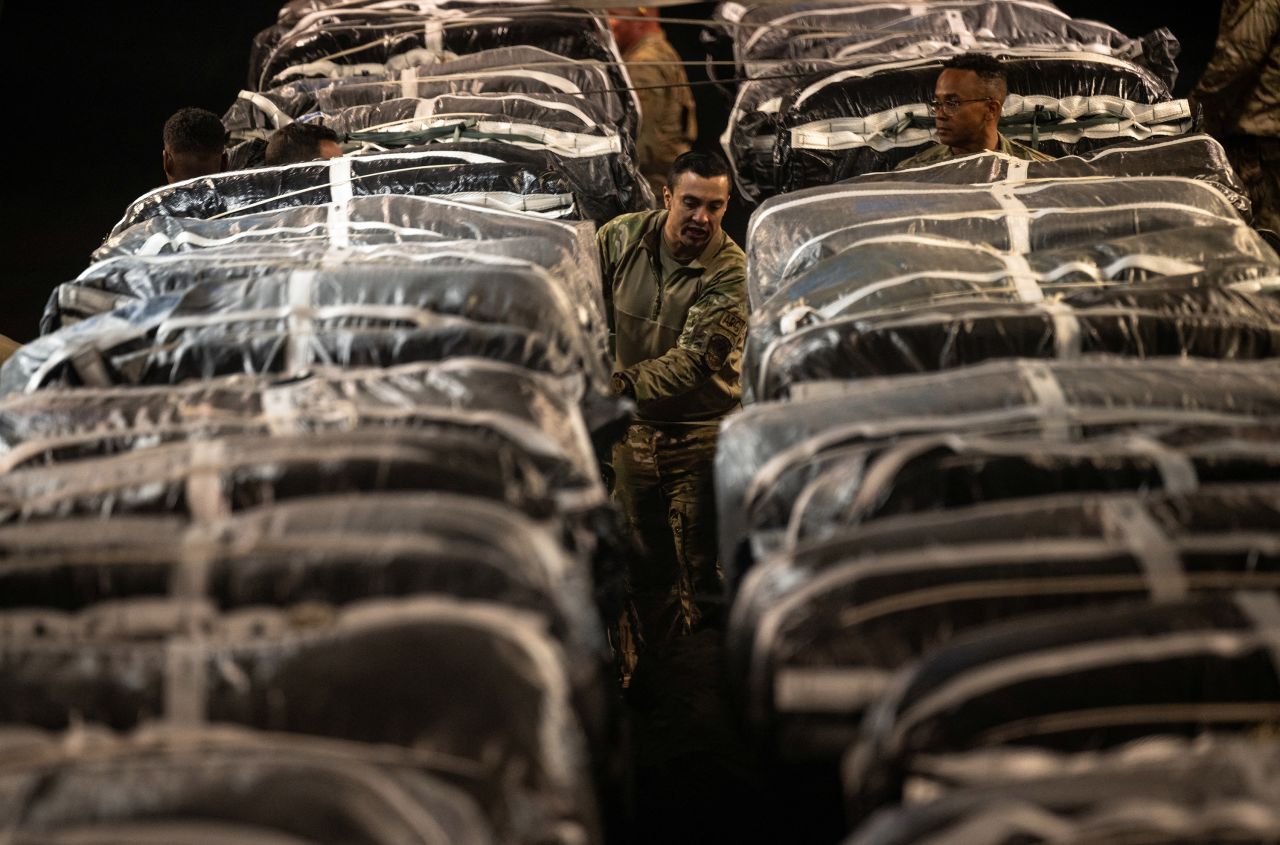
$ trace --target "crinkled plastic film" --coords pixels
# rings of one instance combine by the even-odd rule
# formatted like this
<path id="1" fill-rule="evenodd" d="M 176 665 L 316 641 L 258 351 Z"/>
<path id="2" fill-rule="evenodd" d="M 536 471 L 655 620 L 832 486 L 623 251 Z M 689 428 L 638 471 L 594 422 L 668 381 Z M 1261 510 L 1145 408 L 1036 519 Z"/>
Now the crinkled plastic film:
<path id="1" fill-rule="evenodd" d="M 1072 20 L 1050 4 L 1015 1 L 997 2 L 959 2 L 882 4 L 796 3 L 749 6 L 722 4 L 717 13 L 732 44 L 740 73 L 749 78 L 741 85 L 720 143 L 734 165 L 739 188 L 751 199 L 763 199 L 789 187 L 785 159 L 775 158 L 779 130 L 786 122 L 784 101 L 799 85 L 796 75 L 813 80 L 860 67 L 872 71 L 973 51 L 1009 55 L 1067 53 L 1128 62 L 1154 73 L 1166 90 L 1173 86 L 1178 43 L 1169 30 L 1159 30 L 1135 41 L 1100 23 Z M 858 99 L 882 104 L 888 96 L 894 107 L 907 105 L 908 95 L 880 85 L 878 92 L 867 92 Z M 882 160 L 866 155 L 861 165 L 873 170 L 886 169 Z M 828 163 L 824 182 L 838 178 Z M 1082 73 L 1077 87 L 1089 84 L 1089 75 Z M 860 109 L 837 116 L 864 114 Z M 932 76 L 926 93 L 932 94 Z"/>
<path id="2" fill-rule="evenodd" d="M 1100 607 L 1121 602 L 1165 601 L 1237 589 L 1270 588 L 1280 573 L 1280 537 L 1273 531 L 1280 508 L 1276 485 L 1214 485 L 1189 494 L 1066 495 L 1000 502 L 948 512 L 891 518 L 805 544 L 790 553 L 769 558 L 749 574 L 738 595 L 729 638 L 735 665 L 748 677 L 752 718 L 794 755 L 809 736 L 806 753 L 832 757 L 856 739 L 860 713 L 889 688 L 894 671 L 956 637 L 981 627 L 1068 608 Z"/>
<path id="3" fill-rule="evenodd" d="M 19 837 L 77 836 L 88 827 L 102 837 L 129 836 L 173 842 L 214 841 L 231 834 L 243 843 L 276 843 L 283 836 L 320 845 L 338 845 L 354 835 L 373 842 L 408 837 L 420 842 L 483 845 L 497 841 L 498 832 L 528 833 L 510 829 L 509 809 L 495 802 L 483 806 L 479 794 L 468 794 L 476 782 L 475 771 L 461 760 L 369 749 L 354 743 L 225 727 L 214 728 L 151 728 L 125 740 L 83 728 L 66 737 L 51 732 L 0 730 L 8 823 Z M 322 822 L 307 810 L 317 787 L 329 795 L 328 818 Z M 227 801 L 227 793 L 241 789 L 252 792 L 254 800 Z M 531 820 L 531 829 L 549 820 Z"/>
<path id="4" fill-rule="evenodd" d="M 426 748 L 479 771 L 497 763 L 497 779 L 516 802 L 536 802 L 548 824 L 574 824 L 589 838 L 597 823 L 584 785 L 585 739 L 577 719 L 565 717 L 586 705 L 565 674 L 568 656 L 546 633 L 539 618 L 498 604 L 431 597 L 370 602 L 343 608 L 314 607 L 310 615 L 264 607 L 222 614 L 196 603 L 135 601 L 102 606 L 73 615 L 47 611 L 12 611 L 0 615 L 9 644 L 2 657 L 11 686 L 5 701 L 5 722 L 22 714 L 26 723 L 47 729 L 63 728 L 74 712 L 89 722 L 127 728 L 149 719 L 176 721 L 184 707 L 213 721 L 338 739 Z M 448 677 L 454 695 L 440 696 L 437 684 Z M 391 701 L 403 719 L 380 718 Z M 45 681 L 52 671 L 66 681 L 54 688 Z M 198 623 L 206 634 L 196 638 L 185 632 Z M 327 688 L 326 696 L 314 695 L 319 682 Z M 503 752 L 489 759 L 493 747 Z"/>
<path id="5" fill-rule="evenodd" d="M 6 471 L 26 466 L 149 448 L 157 443 L 258 432 L 266 435 L 327 429 L 449 427 L 491 430 L 517 444 L 563 484 L 573 487 L 594 484 L 595 462 L 575 397 L 563 382 L 517 367 L 483 359 L 453 359 L 370 371 L 321 369 L 303 381 L 240 377 L 156 388 L 47 390 L 13 397 L 0 405 L 0 462 Z"/>
<path id="6" fill-rule="evenodd" d="M 922 757 L 1013 745 L 1037 745 L 1063 752 L 1105 751 L 1149 734 L 1168 734 L 1189 739 L 1208 731 L 1247 735 L 1266 723 L 1279 691 L 1274 635 L 1280 622 L 1280 607 L 1273 592 L 1248 592 L 1222 598 L 1061 614 L 999 627 L 939 649 L 904 674 L 868 717 L 866 735 L 846 762 L 846 778 L 861 785 L 850 805 L 858 817 L 901 792 L 902 776 Z M 1011 713 L 1000 698 L 1016 687 L 1020 707 Z M 1122 708 L 1114 700 L 1115 683 L 1122 683 L 1127 694 Z M 1214 683 L 1186 684 L 1187 677 L 1213 677 Z M 938 706 L 946 702 L 946 716 L 940 721 Z"/>
<path id="7" fill-rule="evenodd" d="M 1181 841 L 1215 837 L 1244 841 L 1264 841 L 1277 835 L 1275 760 L 1278 748 L 1274 742 L 1219 735 L 1191 741 L 1169 735 L 1145 738 L 1114 751 L 1064 755 L 1041 749 L 999 749 L 944 756 L 921 762 L 910 778 L 907 792 L 921 792 L 957 773 L 964 788 L 933 801 L 905 806 L 878 816 L 848 840 L 848 845 L 907 845 L 926 837 L 960 832 L 980 845 L 1002 845 L 1014 829 L 1021 841 L 1082 843 L 1113 835 L 1176 837 Z"/>
<path id="8" fill-rule="evenodd" d="M 716 494 L 722 555 L 731 578 L 740 571 L 756 502 L 786 502 L 784 495 L 796 495 L 795 481 L 806 479 L 815 458 L 824 449 L 875 441 L 884 442 L 912 434 L 1034 428 L 1059 437 L 1069 435 L 1087 420 L 1094 426 L 1160 424 L 1187 414 L 1207 420 L 1265 420 L 1280 411 L 1275 385 L 1280 373 L 1275 363 L 1168 359 L 1136 360 L 1098 356 L 1071 361 L 1051 360 L 1031 363 L 1000 359 L 948 372 L 813 385 L 811 395 L 785 402 L 750 405 L 724 423 L 719 442 L 716 465 Z M 789 519 L 789 505 L 781 506 Z"/>
<path id="9" fill-rule="evenodd" d="M 753 306 L 764 302 L 793 276 L 855 244 L 875 237 L 913 235 L 950 238 L 1022 255 L 1169 229 L 1196 226 L 1245 225 L 1227 197 L 1206 182 L 1177 177 L 1145 177 L 1066 179 L 1038 182 L 968 186 L 899 183 L 889 179 L 816 188 L 770 199 L 752 217 L 747 240 L 749 290 Z"/>

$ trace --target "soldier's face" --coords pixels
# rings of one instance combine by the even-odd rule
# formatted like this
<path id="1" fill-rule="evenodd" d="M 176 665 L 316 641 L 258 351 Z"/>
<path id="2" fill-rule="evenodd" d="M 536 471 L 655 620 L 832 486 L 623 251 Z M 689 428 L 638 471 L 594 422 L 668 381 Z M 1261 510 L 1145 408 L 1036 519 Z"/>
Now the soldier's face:
<path id="1" fill-rule="evenodd" d="M 664 187 L 664 204 L 669 213 L 664 229 L 664 236 L 678 259 L 697 257 L 721 228 L 721 222 L 728 205 L 730 189 L 728 176 L 703 177 L 691 172 L 685 172 L 678 175 L 674 188 Z"/>
<path id="2" fill-rule="evenodd" d="M 972 70 L 946 69 L 938 77 L 935 86 L 935 102 L 948 104 L 935 112 L 936 137 L 938 142 L 948 146 L 960 148 L 981 147 L 986 137 L 987 126 L 998 119 L 1000 104 L 990 99 L 980 77 Z"/>

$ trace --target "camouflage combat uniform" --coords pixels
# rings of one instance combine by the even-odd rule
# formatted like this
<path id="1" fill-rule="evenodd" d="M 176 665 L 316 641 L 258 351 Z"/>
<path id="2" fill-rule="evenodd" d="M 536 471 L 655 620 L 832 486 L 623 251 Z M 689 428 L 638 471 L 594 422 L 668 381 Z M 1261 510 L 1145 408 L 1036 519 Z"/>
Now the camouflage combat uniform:
<path id="1" fill-rule="evenodd" d="M 1192 98 L 1203 108 L 1206 130 L 1221 141 L 1251 198 L 1256 225 L 1280 232 L 1280 0 L 1224 0 L 1221 10 L 1219 32 L 1213 58 L 1192 93 Z"/>
<path id="2" fill-rule="evenodd" d="M 641 117 L 637 141 L 637 157 L 640 171 L 648 179 L 657 199 L 661 201 L 669 167 L 677 156 L 690 150 L 697 136 L 696 109 L 685 71 L 679 56 L 661 31 L 644 34 L 623 57 L 641 107 Z"/>
<path id="3" fill-rule="evenodd" d="M 903 161 L 896 166 L 895 170 L 928 165 L 956 157 L 949 146 L 937 143 L 923 151 Z M 1054 160 L 1053 156 L 1032 149 L 1009 139 L 1002 134 L 998 134 L 997 146 L 994 151 L 1029 161 L 1045 162 Z"/>
<path id="4" fill-rule="evenodd" d="M 746 330 L 745 258 L 742 250 L 720 231 L 694 261 L 679 265 L 666 247 L 662 235 L 666 210 L 622 215 L 598 232 L 615 365 L 615 387 L 637 399 L 637 418 L 613 452 L 616 498 L 634 535 L 647 550 L 644 559 L 630 574 L 631 593 L 645 637 L 651 642 L 692 631 L 704 613 L 723 604 L 723 579 L 718 562 L 712 467 L 720 418 L 740 405 L 740 364 Z"/>

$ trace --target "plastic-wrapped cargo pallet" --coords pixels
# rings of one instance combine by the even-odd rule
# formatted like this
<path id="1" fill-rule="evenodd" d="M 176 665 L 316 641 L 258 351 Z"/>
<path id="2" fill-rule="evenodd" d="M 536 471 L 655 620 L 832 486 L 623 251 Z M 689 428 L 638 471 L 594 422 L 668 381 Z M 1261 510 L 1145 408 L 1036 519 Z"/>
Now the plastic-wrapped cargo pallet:
<path id="1" fill-rule="evenodd" d="M 886 3 L 722 4 L 716 13 L 722 29 L 732 40 L 739 73 L 744 77 L 721 144 L 738 172 L 738 187 L 751 200 L 890 167 L 928 144 L 931 122 L 926 108 L 941 61 L 950 56 L 973 50 L 1007 58 L 1011 95 L 1005 105 L 1002 130 L 1017 141 L 1038 143 L 1042 138 L 1053 152 L 1086 151 L 1121 140 L 1184 133 L 1191 127 L 1188 104 L 1171 99 L 1178 45 L 1169 30 L 1160 30 L 1136 41 L 1101 23 L 1073 20 L 1048 2 L 1021 0 L 943 0 L 927 3 Z"/>
<path id="2" fill-rule="evenodd" d="M 80 277 L 56 287 L 42 323 L 44 333 L 0 371 L 0 745 L 4 750 L 2 823 L 15 841 L 334 842 L 601 843 L 603 802 L 614 802 L 621 767 L 607 627 L 621 612 L 622 540 L 597 466 L 595 441 L 629 412 L 608 390 L 607 331 L 593 236 L 595 222 L 653 201 L 629 157 L 638 113 L 605 20 L 522 3 L 291 3 L 255 46 L 250 74 L 268 90 L 242 93 L 228 115 L 239 161 L 253 164 L 271 127 L 319 117 L 344 133 L 347 155 L 326 161 L 238 170 L 157 188 L 131 205 Z"/>
<path id="3" fill-rule="evenodd" d="M 745 410 L 723 424 L 716 466 L 721 554 L 734 594 L 726 646 L 748 724 L 772 760 L 829 768 L 842 758 L 848 820 L 858 843 L 1271 841 L 1273 785 L 1262 777 L 1220 794 L 1186 788 L 1208 773 L 1268 765 L 1274 746 L 1247 747 L 1235 737 L 1271 736 L 1280 720 L 1274 629 L 1280 624 L 1277 512 L 1280 311 L 1275 302 L 1280 256 L 1250 224 L 1249 200 L 1215 140 L 1188 132 L 1189 112 L 1168 97 L 1173 42 L 1159 35 L 1137 45 L 1102 26 L 1068 19 L 1047 3 L 809 4 L 720 8 L 748 76 L 813 71 L 800 80 L 747 82 L 725 142 L 746 193 L 767 184 L 789 192 L 765 200 L 752 217 L 746 245 L 752 314 L 744 365 Z M 942 59 L 970 49 L 1001 54 L 1012 75 L 1006 122 L 1027 106 L 1056 161 L 1026 162 L 993 151 L 886 173 L 928 137 L 923 108 Z M 1186 758 L 1143 779 L 1144 753 L 1121 746 L 1142 740 Z"/>

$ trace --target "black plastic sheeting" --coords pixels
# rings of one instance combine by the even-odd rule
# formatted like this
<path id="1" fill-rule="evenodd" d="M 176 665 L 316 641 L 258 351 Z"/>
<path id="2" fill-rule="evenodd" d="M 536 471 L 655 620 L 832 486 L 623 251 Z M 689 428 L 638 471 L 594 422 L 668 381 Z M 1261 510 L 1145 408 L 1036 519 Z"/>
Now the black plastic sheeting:
<path id="1" fill-rule="evenodd" d="M 271 212 L 244 213 L 219 219 L 189 218 L 159 214 L 127 227 L 105 241 L 94 254 L 95 262 L 123 256 L 152 256 L 194 251 L 207 256 L 213 248 L 269 245 L 307 248 L 319 245 L 338 251 L 360 246 L 394 246 L 415 243 L 433 244 L 462 240 L 475 241 L 475 253 L 482 253 L 484 240 L 514 237 L 536 236 L 551 240 L 567 250 L 577 250 L 577 273 L 563 272 L 566 283 L 583 284 L 575 276 L 599 277 L 582 258 L 592 248 L 590 227 L 443 198 L 389 195 L 355 197 L 325 204 L 288 207 Z"/>
<path id="2" fill-rule="evenodd" d="M 899 66 L 862 68 L 801 80 L 780 105 L 781 118 L 775 153 L 780 191 L 790 191 L 877 171 L 886 171 L 933 143 L 932 121 L 923 105 L 932 100 L 941 61 L 930 59 Z M 1151 73 L 1131 63 L 1084 53 L 1057 53 L 1026 57 L 1010 55 L 1000 57 L 1009 77 L 1009 93 L 1000 130 L 1007 136 L 1055 156 L 1092 151 L 1114 143 L 1160 135 L 1182 135 L 1192 129 L 1192 114 L 1186 101 L 1171 101 L 1168 87 Z M 1153 104 L 1164 104 L 1155 110 L 1141 107 Z"/>
<path id="3" fill-rule="evenodd" d="M 514 45 L 532 46 L 576 60 L 593 60 L 608 64 L 621 62 L 603 17 L 585 19 L 580 15 L 558 16 L 546 9 L 525 9 L 473 3 L 470 8 L 479 13 L 465 18 L 460 14 L 467 6 L 455 4 L 452 16 L 448 10 L 384 14 L 359 9 L 328 14 L 297 25 L 278 25 L 259 33 L 250 56 L 249 87 L 254 90 L 270 87 L 273 79 L 289 68 L 327 59 L 344 63 L 385 63 L 393 57 L 417 49 L 462 55 Z M 625 75 L 615 64 L 611 75 L 619 88 L 625 87 Z"/>
<path id="4" fill-rule="evenodd" d="M 931 763 L 932 772 L 960 773 L 966 786 L 936 798 L 878 814 L 847 841 L 847 845 L 906 845 L 926 841 L 962 841 L 976 845 L 1012 845 L 1016 843 L 1081 843 L 1119 840 L 1158 843 L 1215 842 L 1266 843 L 1280 837 L 1280 781 L 1276 776 L 1280 746 L 1273 741 L 1220 735 L 1189 742 L 1172 737 L 1153 737 L 1109 753 L 1064 755 L 1041 751 L 1000 750 L 962 755 Z M 986 772 L 975 777 L 967 774 L 980 768 Z"/>
<path id="5" fill-rule="evenodd" d="M 1010 746 L 1039 746 L 1066 752 L 1105 750 L 1153 733 L 1192 737 L 1207 731 L 1250 734 L 1273 723 L 1280 695 L 1275 633 L 1280 629 L 1280 603 L 1273 592 L 1251 592 L 1224 598 L 1069 613 L 995 627 L 936 651 L 904 673 L 866 719 L 864 738 L 847 760 L 846 774 L 855 816 L 899 796 L 904 778 L 927 756 Z"/>
<path id="6" fill-rule="evenodd" d="M 1073 360 L 998 360 L 946 372 L 824 385 L 807 399 L 751 405 L 725 422 L 720 438 L 716 467 L 716 495 L 722 559 L 732 583 L 751 559 L 749 547 L 771 549 L 803 490 L 829 463 L 847 451 L 864 452 L 910 435 L 995 431 L 1068 435 L 1169 423 L 1173 420 L 1231 423 L 1259 422 L 1280 414 L 1280 398 L 1275 391 L 1280 369 L 1272 362 L 1223 362 L 1183 359 L 1127 359 L 1100 356 Z"/>
<path id="7" fill-rule="evenodd" d="M 8 361 L 0 379 L 7 390 L 30 390 L 55 382 L 92 385 L 173 383 L 236 373 L 303 375 L 314 365 L 382 366 L 459 356 L 487 357 L 563 376 L 585 374 L 600 390 L 605 369 L 591 338 L 579 323 L 576 305 L 562 286 L 545 274 L 521 268 L 427 268 L 365 272 L 361 270 L 295 271 L 238 282 L 201 284 L 182 293 L 155 297 L 87 320 L 33 342 Z"/>
<path id="8" fill-rule="evenodd" d="M 368 430 L 265 438 L 258 436 L 225 437 L 210 443 L 181 442 L 114 456 L 14 471 L 0 478 L 0 524 L 93 515 L 184 513 L 195 519 L 205 519 L 297 497 L 403 490 L 449 492 L 476 496 L 502 502 L 535 518 L 554 513 L 547 483 L 531 460 L 509 444 L 490 442 L 474 435 L 440 431 Z"/>
<path id="9" fill-rule="evenodd" d="M 1173 59 L 1179 50 L 1172 32 L 1164 28 L 1143 39 L 1132 39 L 1097 21 L 1075 20 L 1048 3 L 1011 0 L 944 0 L 923 5 L 908 3 L 880 3 L 864 6 L 835 3 L 781 3 L 740 7 L 732 12 L 723 3 L 717 11 L 717 19 L 733 23 L 735 60 L 754 76 L 769 66 L 752 64 L 769 60 L 811 58 L 825 58 L 865 65 L 960 49 L 990 53 L 1008 47 L 1050 47 L 1062 52 L 1086 52 L 1130 60 L 1151 70 L 1172 88 L 1177 72 Z"/>
<path id="10" fill-rule="evenodd" d="M 961 302 L 1019 303 L 1041 297 L 1048 302 L 1070 304 L 1105 293 L 1141 293 L 1148 284 L 1158 289 L 1173 286 L 1211 290 L 1234 287 L 1240 290 L 1271 292 L 1280 280 L 1280 259 L 1255 231 L 1237 224 L 1179 228 L 1026 254 L 1024 263 L 994 249 L 956 239 L 910 236 L 880 238 L 851 246 L 795 276 L 755 311 L 747 359 L 762 362 L 771 342 L 809 326 L 856 316 L 870 318 Z"/>
<path id="11" fill-rule="evenodd" d="M 943 237 L 1025 257 L 1038 251 L 1085 247 L 1119 238 L 1197 226 L 1246 226 L 1228 198 L 1205 181 L 1164 176 L 1154 177 L 1072 179 L 965 186 L 897 182 L 893 178 L 814 188 L 769 200 L 753 215 L 748 234 L 748 287 L 753 307 L 758 306 L 787 284 L 788 280 L 851 246 L 878 237 Z M 1255 253 L 1273 259 L 1265 246 L 1254 246 Z M 1141 242 L 1130 241 L 1130 251 L 1141 252 Z"/>
<path id="12" fill-rule="evenodd" d="M 478 91 L 531 94 L 572 93 L 605 115 L 609 126 L 618 127 L 622 135 L 634 138 L 636 117 L 628 92 L 617 92 L 607 65 L 578 61 L 534 47 L 519 45 L 494 49 L 428 65 L 409 67 L 397 72 L 374 73 L 339 79 L 315 78 L 298 79 L 260 92 L 244 92 L 222 118 L 232 140 L 241 140 L 274 130 L 285 118 L 296 119 L 319 112 L 329 112 L 360 105 L 369 105 L 404 96 L 427 98 L 439 95 Z"/>
<path id="13" fill-rule="evenodd" d="M 75 280 L 58 286 L 51 296 L 40 324 L 44 335 L 94 316 L 161 295 L 181 293 L 201 285 L 243 283 L 288 273 L 339 269 L 370 274 L 386 271 L 403 274 L 426 268 L 433 272 L 452 267 L 469 274 L 480 270 L 540 275 L 571 266 L 579 250 L 538 236 L 477 241 L 459 240 L 348 247 L 338 252 L 323 245 L 257 243 L 242 247 L 232 244 L 183 253 L 155 256 L 119 256 L 91 266 Z M 593 335 L 598 333 L 595 309 L 590 309 L 582 323 Z"/>
<path id="14" fill-rule="evenodd" d="M 1195 179 L 1209 183 L 1223 193 L 1246 220 L 1251 220 L 1251 204 L 1248 194 L 1218 141 L 1205 134 L 1193 134 L 1170 139 L 1166 138 L 1119 144 L 1089 154 L 1065 156 L 1048 162 L 1014 161 L 1000 153 L 986 152 L 950 159 L 930 165 L 883 173 L 866 174 L 847 181 L 849 185 L 872 182 L 927 183 L 961 185 L 1003 183 L 1011 184 L 1034 179 L 1165 177 L 1172 176 Z"/>
<path id="15" fill-rule="evenodd" d="M 100 260 L 73 281 L 55 288 L 41 323 L 45 333 L 87 317 L 152 297 L 185 291 L 197 284 L 249 280 L 288 270 L 315 270 L 348 267 L 372 272 L 427 265 L 544 269 L 564 285 L 584 310 L 582 320 L 598 337 L 596 343 L 603 349 L 605 320 L 591 228 L 585 224 L 559 221 L 434 197 L 382 196 L 354 198 L 341 203 L 248 214 L 215 220 L 158 216 L 128 228 L 105 243 L 96 254 Z"/>
<path id="16" fill-rule="evenodd" d="M 1273 300 L 1237 291 L 1188 285 L 1181 280 L 1164 280 L 1148 286 L 1087 291 L 1044 303 L 976 303 L 938 304 L 896 314 L 839 317 L 796 331 L 771 343 L 759 356 L 744 356 L 743 376 L 757 400 L 784 398 L 792 388 L 805 382 L 899 375 L 949 369 L 997 358 L 1068 358 L 1101 353 L 1149 358 L 1162 356 L 1252 360 L 1275 357 L 1280 350 L 1280 305 Z"/>
<path id="17" fill-rule="evenodd" d="M 945 435 L 905 440 L 864 461 L 853 454 L 833 462 L 811 481 L 791 515 L 788 538 L 797 543 L 891 515 L 951 509 L 989 502 L 1073 492 L 1083 493 L 1146 489 L 1187 492 L 1208 484 L 1267 482 L 1274 480 L 1280 448 L 1275 427 L 1253 426 L 1236 428 L 1196 425 L 1123 433 L 1079 441 L 973 435 Z"/>
<path id="18" fill-rule="evenodd" d="M 540 619 L 502 605 L 432 597 L 372 602 L 341 608 L 318 605 L 281 610 L 260 608 L 222 614 L 193 602 L 137 600 L 101 605 L 74 615 L 40 610 L 0 613 L 5 639 L 0 720 L 60 731 L 81 720 L 123 731 L 153 720 L 222 722 L 265 730 L 426 749 L 446 760 L 455 759 L 500 787 L 519 812 L 542 814 L 533 824 L 546 835 L 558 825 L 573 826 L 578 835 L 593 840 L 597 824 L 594 797 L 584 774 L 588 762 L 584 735 L 575 714 L 589 721 L 600 702 L 566 676 L 564 653 L 546 634 Z"/>
<path id="19" fill-rule="evenodd" d="M 374 370 L 319 370 L 308 379 L 275 380 L 252 377 L 238 377 L 155 388 L 46 390 L 13 396 L 0 403 L 0 466 L 4 471 L 133 451 L 180 440 L 212 439 L 227 435 L 301 433 L 320 430 L 424 428 L 470 430 L 478 437 L 517 443 L 558 489 L 591 486 L 598 472 L 576 396 L 561 380 L 547 378 L 529 370 L 483 359 L 453 359 Z"/>
<path id="20" fill-rule="evenodd" d="M 355 744 L 226 728 L 153 729 L 124 741 L 88 729 L 62 735 L 10 728 L 0 732 L 0 806 L 5 807 L 0 819 L 16 842 L 104 844 L 130 842 L 164 842 L 173 845 L 206 845 L 235 842 L 251 845 L 346 845 L 390 845 L 409 841 L 439 845 L 489 845 L 504 835 L 527 835 L 526 831 L 495 830 L 489 819 L 503 819 L 504 807 L 486 800 L 463 765 L 452 773 L 445 764 L 434 772 L 423 758 L 383 748 L 375 751 Z"/>
<path id="21" fill-rule="evenodd" d="M 395 153 L 373 153 L 351 157 L 353 162 L 360 162 L 360 169 L 377 166 L 377 162 L 388 162 L 388 169 L 394 169 L 397 157 L 401 158 L 400 169 L 419 152 L 440 157 L 434 162 L 420 162 L 426 166 L 450 164 L 450 152 L 458 163 L 468 164 L 480 158 L 524 167 L 551 186 L 565 185 L 574 198 L 575 216 L 601 224 L 620 214 L 652 208 L 651 191 L 639 173 L 634 159 L 624 152 L 574 155 L 552 151 L 540 145 L 522 142 L 505 143 L 502 139 L 454 141 L 448 135 L 426 144 L 394 145 L 400 147 Z M 402 182 L 388 177 L 375 179 L 384 182 L 382 193 L 407 193 L 411 188 L 415 195 L 424 195 L 411 177 Z M 254 157 L 243 162 L 241 168 L 256 168 L 255 173 L 263 173 L 265 148 L 263 143 Z M 181 185 L 202 185 L 202 180 L 192 180 Z M 323 172 L 317 169 L 318 179 L 324 180 Z M 182 193 L 180 189 L 166 193 Z"/>
<path id="22" fill-rule="evenodd" d="M 745 579 L 735 603 L 728 644 L 739 676 L 747 679 L 748 715 L 787 755 L 835 756 L 857 739 L 863 711 L 888 689 L 895 670 L 960 636 L 987 625 L 1064 609 L 1166 600 L 1209 592 L 1275 588 L 1280 579 L 1280 489 L 1273 485 L 1217 485 L 1186 494 L 1066 495 L 886 519 L 817 540 L 763 561 Z"/>
<path id="23" fill-rule="evenodd" d="M 395 131 L 405 124 L 449 123 L 471 118 L 513 124 L 512 133 L 519 138 L 521 126 L 536 126 L 557 132 L 596 136 L 602 139 L 615 136 L 615 130 L 609 125 L 607 113 L 572 95 L 558 92 L 533 95 L 483 92 L 479 93 L 459 92 L 428 98 L 397 98 L 374 104 L 351 106 L 326 115 L 323 122 L 341 135 L 369 132 L 375 136 L 380 131 Z"/>
<path id="24" fill-rule="evenodd" d="M 270 212 L 297 207 L 320 206 L 346 198 L 399 194 L 446 197 L 474 194 L 491 194 L 571 196 L 571 187 L 554 172 L 520 163 L 508 163 L 485 155 L 472 163 L 446 152 L 426 151 L 418 154 L 352 157 L 211 175 L 156 189 L 136 202 L 112 230 L 107 243 L 136 225 L 161 217 L 210 219 Z"/>
<path id="25" fill-rule="evenodd" d="M 0 528 L 0 608 L 44 608 L 71 612 L 122 599 L 162 598 L 185 586 L 223 611 L 262 605 L 283 608 L 314 603 L 350 604 L 371 599 L 431 595 L 500 603 L 545 618 L 548 631 L 579 659 L 603 663 L 604 641 L 594 609 L 587 562 L 572 559 L 560 542 L 555 521 L 541 524 L 499 504 L 478 497 L 432 493 L 392 493 L 303 498 L 177 531 L 169 517 L 125 517 L 107 521 L 62 519 L 55 523 Z"/>

